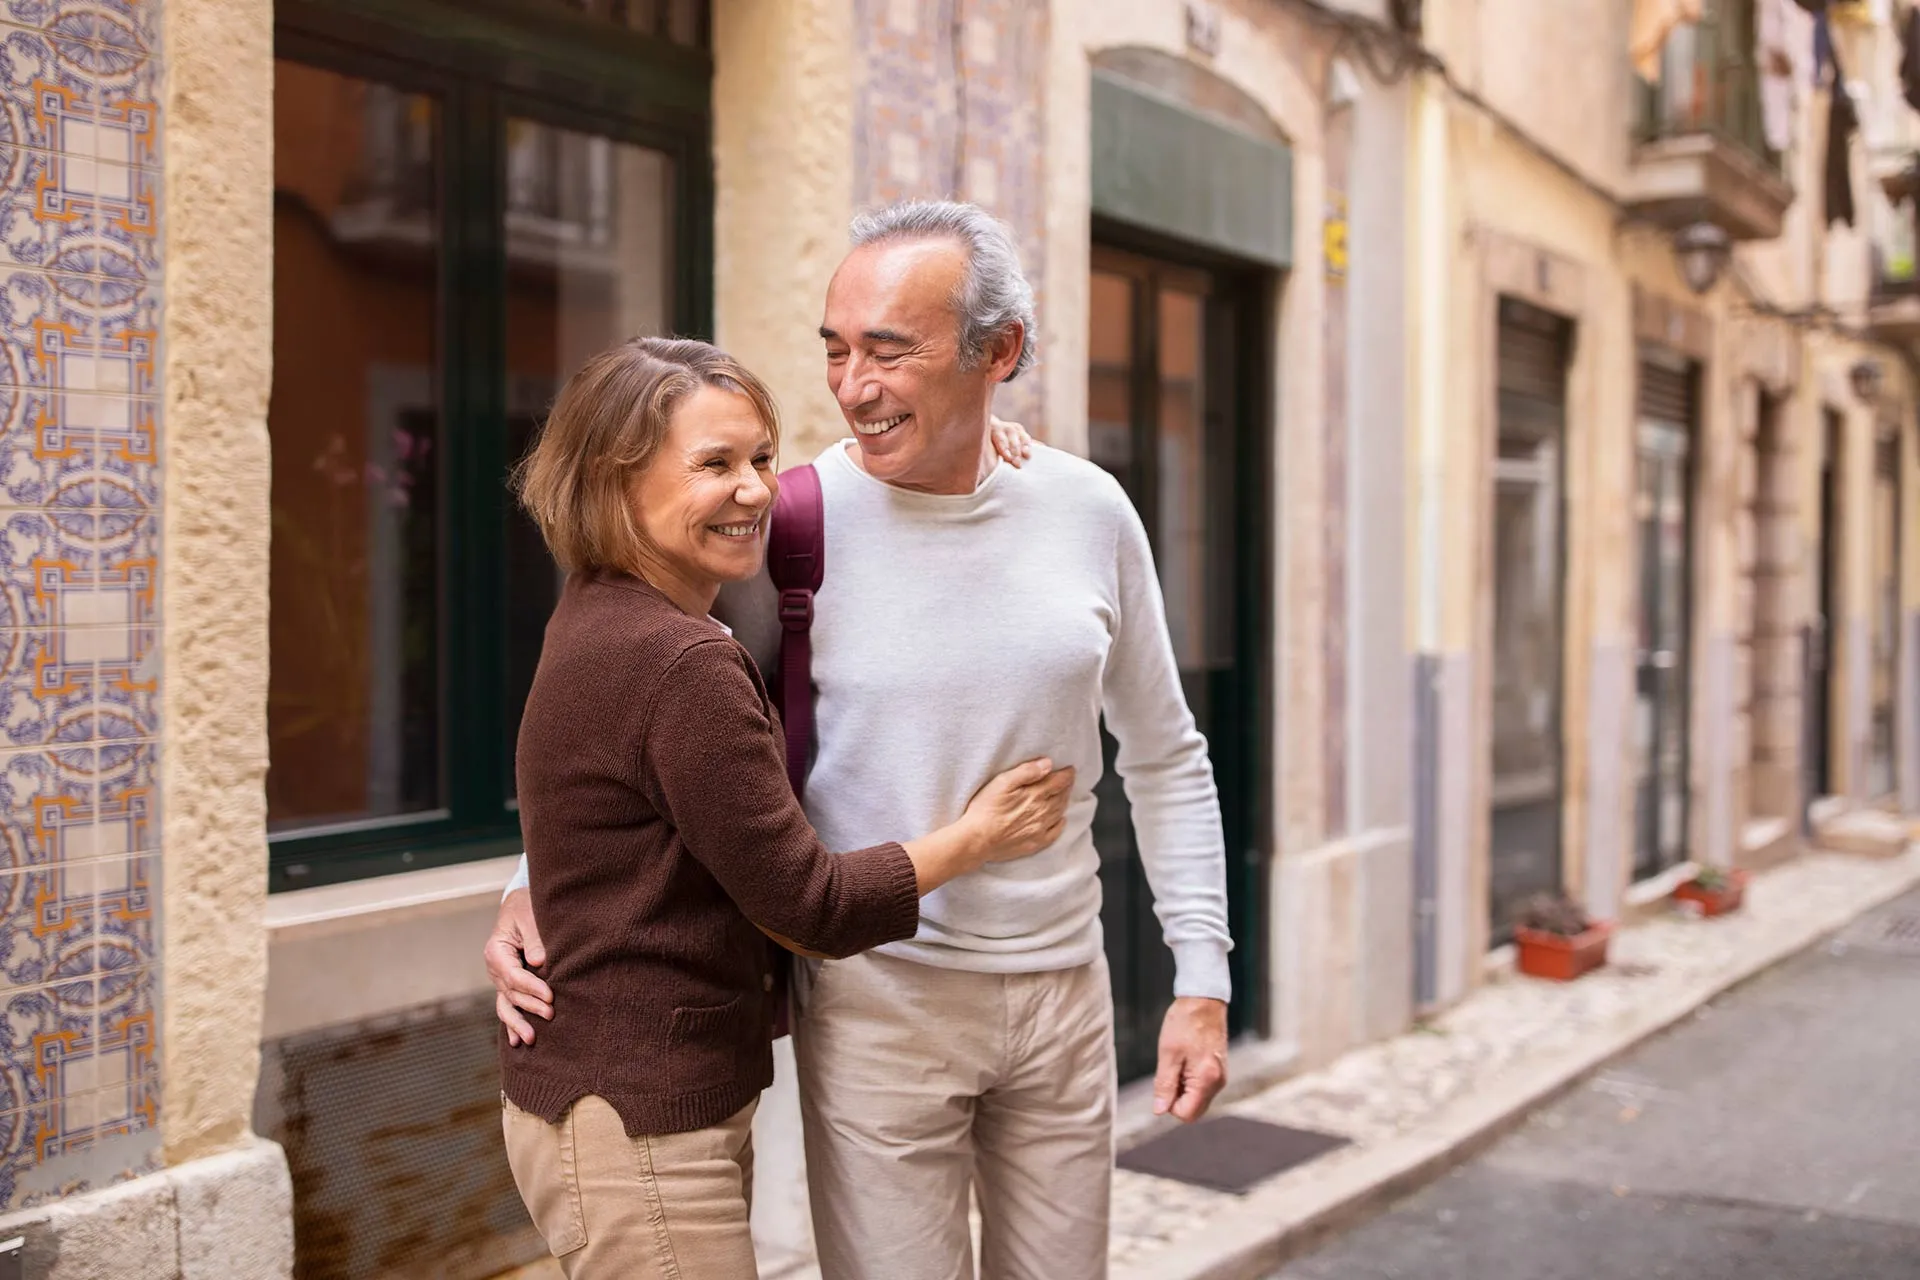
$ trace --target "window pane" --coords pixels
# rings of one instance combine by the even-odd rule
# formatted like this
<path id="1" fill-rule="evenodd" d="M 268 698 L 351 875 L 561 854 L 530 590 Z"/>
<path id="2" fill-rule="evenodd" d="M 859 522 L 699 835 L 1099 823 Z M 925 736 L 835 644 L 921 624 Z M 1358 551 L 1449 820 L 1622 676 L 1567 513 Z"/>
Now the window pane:
<path id="1" fill-rule="evenodd" d="M 1156 550 L 1173 648 L 1181 671 L 1199 670 L 1207 665 L 1204 635 L 1207 550 L 1207 480 L 1203 386 L 1203 299 L 1194 294 L 1163 288 L 1158 297 L 1159 472 Z"/>
<path id="2" fill-rule="evenodd" d="M 508 454 L 512 461 L 523 456 L 561 383 L 589 357 L 631 336 L 664 334 L 672 330 L 672 162 L 660 152 L 516 118 L 509 122 L 507 166 L 508 307 Z M 503 763 L 511 795 L 512 752 L 519 716 L 539 658 L 545 626 L 562 582 L 533 523 L 516 507 L 509 513 L 506 540 L 506 618 L 508 735 Z"/>
<path id="3" fill-rule="evenodd" d="M 1558 760 L 1557 706 L 1560 651 L 1559 544 L 1556 448 L 1550 443 L 1539 443 L 1523 466 L 1507 466 L 1497 477 L 1494 519 L 1495 616 L 1494 621 L 1493 762 L 1496 805 L 1523 803 L 1553 792 Z"/>
<path id="4" fill-rule="evenodd" d="M 1091 277 L 1089 380 L 1089 452 L 1092 460 L 1115 475 L 1130 492 L 1134 492 L 1132 386 L 1134 376 L 1133 327 L 1133 282 L 1125 276 L 1095 270 Z"/>
<path id="5" fill-rule="evenodd" d="M 1209 402 L 1209 385 L 1217 398 L 1223 393 L 1222 350 L 1208 349 L 1209 299 L 1198 293 L 1175 287 L 1161 287 L 1158 297 L 1158 428 L 1155 551 L 1161 577 L 1172 644 L 1180 669 L 1188 674 L 1232 667 L 1235 660 L 1233 613 L 1235 565 L 1232 433 L 1219 404 Z"/>
<path id="6" fill-rule="evenodd" d="M 1872 505 L 1873 590 L 1871 688 L 1871 737 L 1867 787 L 1874 798 L 1890 795 L 1898 788 L 1895 766 L 1897 724 L 1896 709 L 1899 648 L 1899 457 L 1897 440 L 1882 440 L 1876 445 L 1874 495 Z"/>
<path id="7" fill-rule="evenodd" d="M 439 472 L 441 416 L 436 328 L 439 279 L 439 110 L 432 98 L 284 60 L 276 63 L 274 378 L 268 418 L 272 445 L 269 823 L 276 832 L 432 810 L 442 805 Z"/>

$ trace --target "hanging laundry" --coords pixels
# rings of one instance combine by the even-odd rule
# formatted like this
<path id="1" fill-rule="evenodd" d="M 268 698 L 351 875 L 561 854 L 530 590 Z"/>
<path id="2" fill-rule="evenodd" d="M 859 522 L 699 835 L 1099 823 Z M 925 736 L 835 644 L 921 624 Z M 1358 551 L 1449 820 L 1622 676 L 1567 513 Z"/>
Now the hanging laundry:
<path id="1" fill-rule="evenodd" d="M 1832 68 L 1831 99 L 1826 142 L 1827 151 L 1824 169 L 1824 194 L 1827 226 L 1842 221 L 1849 226 L 1856 225 L 1851 173 L 1851 142 L 1860 122 L 1837 55 L 1830 50 L 1828 60 Z"/>
<path id="2" fill-rule="evenodd" d="M 1641 78 L 1650 83 L 1657 83 L 1660 77 L 1660 54 L 1669 36 L 1677 26 L 1698 21 L 1703 17 L 1703 0 L 1634 0 L 1630 33 L 1630 50 L 1634 67 Z"/>
<path id="3" fill-rule="evenodd" d="M 1759 88 L 1763 130 L 1767 146 L 1776 153 L 1788 151 L 1793 142 L 1795 117 L 1815 79 L 1817 68 L 1813 65 L 1814 19 L 1793 0 L 1761 0 L 1757 12 L 1756 64 L 1759 70 Z"/>
<path id="4" fill-rule="evenodd" d="M 1901 52 L 1899 72 L 1903 96 L 1910 106 L 1920 111 L 1920 7 L 1908 8 L 1900 24 Z"/>

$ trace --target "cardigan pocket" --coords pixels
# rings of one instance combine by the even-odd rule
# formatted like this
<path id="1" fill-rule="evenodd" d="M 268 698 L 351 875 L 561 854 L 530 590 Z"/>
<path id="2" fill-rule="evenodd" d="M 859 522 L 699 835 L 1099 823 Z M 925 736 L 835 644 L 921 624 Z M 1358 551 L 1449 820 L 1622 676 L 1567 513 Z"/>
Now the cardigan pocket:
<path id="1" fill-rule="evenodd" d="M 678 1090 L 697 1091 L 732 1083 L 738 1069 L 737 1064 L 756 1031 L 762 1031 L 744 994 L 717 1006 L 679 1006 L 673 1010 L 669 1031 L 669 1060 L 672 1083 Z"/>

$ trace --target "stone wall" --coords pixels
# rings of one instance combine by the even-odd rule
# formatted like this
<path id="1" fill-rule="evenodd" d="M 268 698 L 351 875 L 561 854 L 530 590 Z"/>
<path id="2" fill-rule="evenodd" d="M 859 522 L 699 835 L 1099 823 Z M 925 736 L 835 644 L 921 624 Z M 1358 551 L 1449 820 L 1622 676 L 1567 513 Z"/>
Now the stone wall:
<path id="1" fill-rule="evenodd" d="M 184 977 L 166 988 L 168 1100 L 163 1123 L 169 1165 L 246 1142 L 257 1069 L 267 959 L 264 926 L 269 460 L 266 420 L 272 360 L 272 6 L 269 0 L 170 0 L 168 16 L 165 388 L 167 552 L 162 568 L 167 636 L 165 803 L 166 927 L 170 968 Z"/>
<path id="2" fill-rule="evenodd" d="M 1043 121 L 1049 5 L 1012 0 L 957 0 L 945 7 L 904 0 L 855 0 L 855 84 L 853 126 L 853 205 L 860 210 L 907 198 L 955 198 L 974 202 L 994 212 L 1012 227 L 1040 309 L 1047 306 Z M 1000 390 L 996 410 L 1043 433 L 1045 425 L 1039 378 L 1031 373 Z"/>

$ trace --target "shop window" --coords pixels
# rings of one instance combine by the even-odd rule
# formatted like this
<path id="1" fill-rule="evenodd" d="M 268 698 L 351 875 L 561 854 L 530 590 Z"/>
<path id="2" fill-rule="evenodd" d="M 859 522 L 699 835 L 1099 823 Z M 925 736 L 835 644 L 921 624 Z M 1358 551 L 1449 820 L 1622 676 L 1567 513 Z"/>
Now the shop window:
<path id="1" fill-rule="evenodd" d="M 372 20 L 335 8 L 282 5 L 276 54 L 274 383 L 268 418 L 273 455 L 268 810 L 272 888 L 289 888 L 518 850 L 512 745 L 560 578 L 532 524 L 513 506 L 505 484 L 565 377 L 590 355 L 631 335 L 709 330 L 708 5 L 690 0 L 530 0 L 487 12 L 422 5 Z"/>

